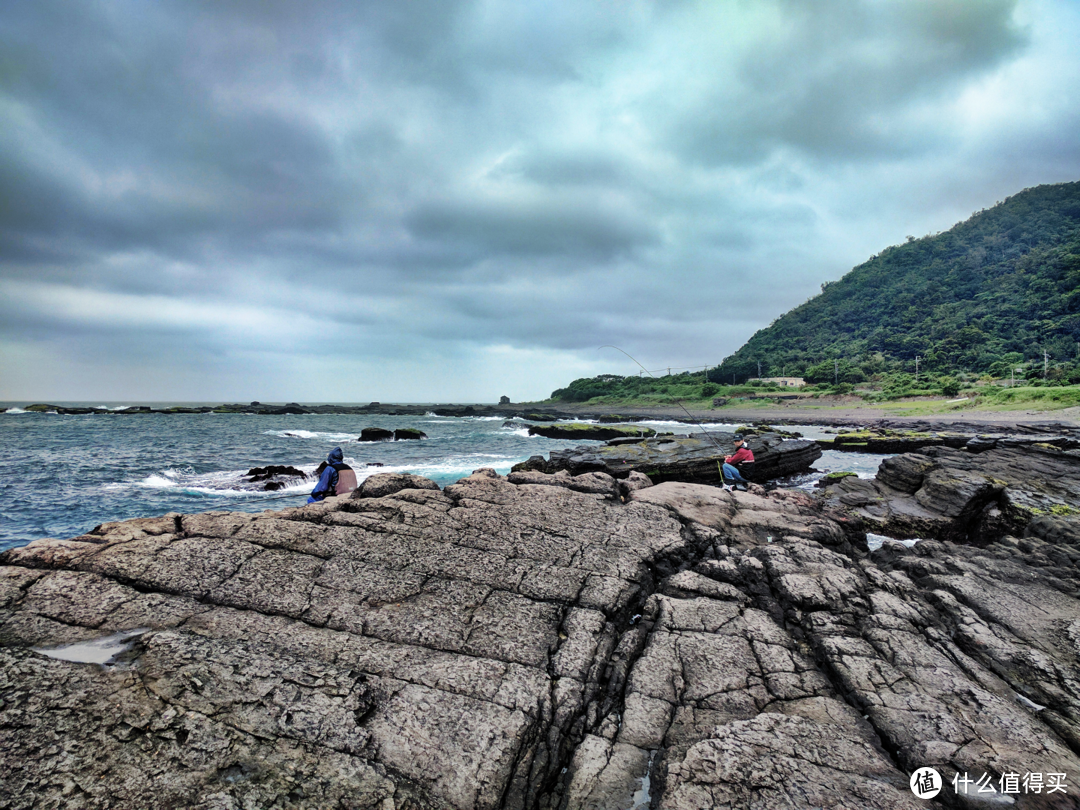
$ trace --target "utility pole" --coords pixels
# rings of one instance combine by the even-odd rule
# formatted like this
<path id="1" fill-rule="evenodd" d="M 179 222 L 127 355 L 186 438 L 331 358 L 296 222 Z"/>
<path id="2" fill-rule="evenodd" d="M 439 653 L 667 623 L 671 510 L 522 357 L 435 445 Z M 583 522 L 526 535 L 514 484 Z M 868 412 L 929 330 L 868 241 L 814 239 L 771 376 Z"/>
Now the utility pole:
<path id="1" fill-rule="evenodd" d="M 1044 371 L 1043 376 L 1044 382 L 1047 377 L 1048 367 L 1048 353 L 1044 348 Z"/>
<path id="2" fill-rule="evenodd" d="M 915 359 L 915 382 L 918 383 L 918 371 L 920 356 L 917 355 Z"/>
<path id="3" fill-rule="evenodd" d="M 760 379 L 762 375 L 761 368 L 761 360 L 757 361 L 758 377 Z"/>
<path id="4" fill-rule="evenodd" d="M 838 384 L 838 360 L 834 360 L 834 385 Z"/>

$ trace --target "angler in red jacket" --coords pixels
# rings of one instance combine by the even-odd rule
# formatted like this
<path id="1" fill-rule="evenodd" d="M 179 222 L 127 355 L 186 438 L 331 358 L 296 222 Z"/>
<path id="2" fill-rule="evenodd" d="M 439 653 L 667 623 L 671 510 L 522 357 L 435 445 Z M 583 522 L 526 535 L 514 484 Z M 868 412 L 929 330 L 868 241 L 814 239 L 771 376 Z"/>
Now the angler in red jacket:
<path id="1" fill-rule="evenodd" d="M 754 462 L 754 455 L 742 438 L 736 438 L 734 443 L 735 447 L 735 452 L 725 458 L 722 469 L 724 483 L 729 484 L 735 489 L 748 490 L 748 483 L 739 470 Z"/>

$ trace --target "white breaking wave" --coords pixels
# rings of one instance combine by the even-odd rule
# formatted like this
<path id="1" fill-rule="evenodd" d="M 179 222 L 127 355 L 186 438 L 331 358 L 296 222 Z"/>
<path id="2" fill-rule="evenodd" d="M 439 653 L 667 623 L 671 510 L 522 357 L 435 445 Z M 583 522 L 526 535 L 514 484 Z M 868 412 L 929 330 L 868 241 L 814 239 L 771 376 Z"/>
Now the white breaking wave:
<path id="1" fill-rule="evenodd" d="M 306 479 L 297 478 L 285 480 L 281 489 L 270 491 L 263 490 L 264 482 L 249 482 L 246 470 L 222 471 L 206 473 L 197 473 L 191 468 L 172 468 L 151 474 L 137 481 L 109 483 L 103 486 L 107 490 L 146 489 L 168 490 L 190 494 L 197 494 L 220 497 L 260 497 L 302 493 L 313 489 L 316 480 L 313 475 L 315 465 L 296 466 L 308 475 Z M 346 463 L 356 464 L 354 459 L 345 458 Z"/>
<path id="2" fill-rule="evenodd" d="M 374 475 L 381 473 L 407 473 L 429 478 L 464 477 L 481 468 L 492 468 L 500 474 L 507 474 L 514 464 L 525 460 L 525 457 L 486 453 L 474 453 L 459 455 L 433 461 L 375 467 L 362 467 L 356 468 L 358 483 Z"/>
<path id="3" fill-rule="evenodd" d="M 733 432 L 738 425 L 733 424 L 719 423 L 699 424 L 689 421 L 661 420 L 653 420 L 643 419 L 629 424 L 635 424 L 666 427 L 685 430 L 692 429 L 699 430 L 721 432 Z"/>
<path id="4" fill-rule="evenodd" d="M 508 427 L 504 427 L 501 432 L 505 435 L 513 435 L 528 438 L 530 435 L 527 427 L 516 427 L 512 428 Z"/>
<path id="5" fill-rule="evenodd" d="M 177 482 L 166 475 L 159 475 L 153 474 L 136 483 L 137 485 L 148 488 L 169 488 L 177 486 Z M 105 485 L 108 487 L 122 486 L 120 485 Z"/>
<path id="6" fill-rule="evenodd" d="M 324 441 L 337 443 L 355 441 L 357 440 L 357 434 L 337 432 L 325 432 L 311 431 L 300 429 L 284 429 L 282 430 L 271 430 L 263 431 L 263 435 L 269 435 L 286 438 L 309 440 L 315 439 Z"/>
<path id="7" fill-rule="evenodd" d="M 11 407 L 4 412 L 7 414 L 23 414 L 28 412 L 17 407 Z"/>

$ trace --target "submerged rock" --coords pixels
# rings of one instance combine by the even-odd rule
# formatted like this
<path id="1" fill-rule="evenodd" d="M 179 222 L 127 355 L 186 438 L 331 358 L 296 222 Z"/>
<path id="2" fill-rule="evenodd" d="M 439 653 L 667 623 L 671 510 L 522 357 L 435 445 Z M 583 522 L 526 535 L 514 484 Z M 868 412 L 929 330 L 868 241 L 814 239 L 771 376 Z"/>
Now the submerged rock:
<path id="1" fill-rule="evenodd" d="M 910 550 L 892 542 L 870 555 L 857 522 L 832 520 L 806 493 L 734 493 L 692 483 L 650 483 L 636 472 L 619 482 L 598 471 L 576 476 L 480 471 L 443 490 L 408 476 L 372 476 L 385 489 L 278 512 L 180 515 L 113 523 L 71 540 L 42 540 L 0 556 L 0 778 L 9 807 L 310 807 L 565 810 L 630 807 L 648 784 L 653 808 L 912 808 L 925 806 L 907 788 L 914 769 L 934 766 L 949 784 L 956 773 L 1080 772 L 1079 601 L 1076 565 L 1047 568 L 1050 551 L 1079 555 L 1075 534 L 1056 517 L 1037 522 L 1041 535 L 974 548 L 927 541 Z M 80 663 L 35 651 L 136 630 L 124 637 L 131 646 L 111 665 Z M 1017 794 L 1016 808 L 1046 807 L 1047 795 Z M 1074 778 L 1061 807 L 1075 806 Z"/>

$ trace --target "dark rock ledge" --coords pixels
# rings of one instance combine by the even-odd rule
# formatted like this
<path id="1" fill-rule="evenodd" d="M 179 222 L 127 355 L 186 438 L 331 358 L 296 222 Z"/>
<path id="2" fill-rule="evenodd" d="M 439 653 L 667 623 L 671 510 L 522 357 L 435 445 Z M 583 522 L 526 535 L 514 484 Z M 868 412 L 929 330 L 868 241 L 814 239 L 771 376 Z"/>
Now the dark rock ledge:
<path id="1" fill-rule="evenodd" d="M 73 540 L 41 540 L 0 557 L 0 805 L 11 808 L 193 807 L 198 808 L 626 808 L 648 773 L 653 808 L 914 808 L 926 806 L 908 791 L 908 773 L 932 765 L 950 781 L 954 773 L 1065 772 L 1068 795 L 1017 795 L 1015 808 L 1075 807 L 1080 773 L 1080 605 L 1076 567 L 1045 576 L 1038 558 L 1047 545 L 1077 552 L 1076 533 L 977 548 L 926 541 L 909 550 L 894 543 L 869 556 L 857 522 L 831 519 L 806 495 L 787 491 L 734 493 L 694 484 L 528 472 L 507 479 L 482 470 L 443 491 L 387 475 L 360 496 L 275 513 L 178 515 L 108 524 Z M 105 667 L 53 659 L 33 650 L 145 628 L 117 663 Z"/>
<path id="2" fill-rule="evenodd" d="M 655 483 L 670 481 L 716 485 L 721 484 L 720 462 L 733 452 L 734 433 L 715 432 L 707 434 L 667 435 L 644 439 L 614 439 L 603 445 L 582 446 L 549 452 L 548 458 L 537 455 L 515 466 L 513 470 L 529 470 L 550 473 L 565 471 L 575 475 L 591 472 L 601 472 L 622 479 L 632 472 L 644 473 Z M 744 468 L 743 475 L 751 481 L 760 482 L 809 470 L 813 462 L 823 454 L 815 441 L 788 438 L 777 432 L 747 433 L 740 434 L 755 455 L 755 463 Z"/>
<path id="3" fill-rule="evenodd" d="M 1080 452 L 1061 451 L 1050 445 L 1035 445 L 1027 448 L 1009 447 L 975 453 L 943 447 L 931 447 L 883 460 L 874 480 L 846 477 L 833 480 L 824 489 L 823 496 L 829 508 L 862 521 L 871 530 L 893 537 L 930 537 L 980 545 L 997 541 L 1009 535 L 1020 537 L 1043 531 L 1037 526 L 1047 525 L 1047 519 L 1062 521 L 1080 532 Z"/>
<path id="4" fill-rule="evenodd" d="M 1048 446 L 1061 450 L 1080 449 L 1080 436 L 1075 428 L 1063 427 L 1051 432 L 1021 425 L 1008 425 L 1005 430 L 988 430 L 986 425 L 975 431 L 962 422 L 951 429 L 902 430 L 875 425 L 854 430 L 840 430 L 833 439 L 819 439 L 818 444 L 825 449 L 850 452 L 883 453 L 905 453 L 931 447 L 962 448 L 972 452 L 981 452 L 997 448 L 1017 448 Z"/>

